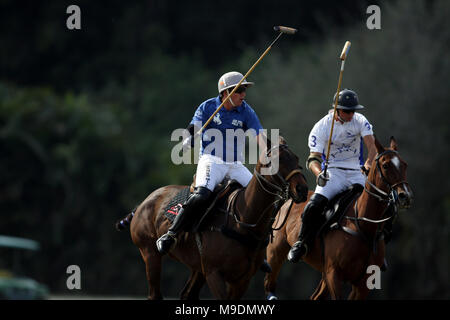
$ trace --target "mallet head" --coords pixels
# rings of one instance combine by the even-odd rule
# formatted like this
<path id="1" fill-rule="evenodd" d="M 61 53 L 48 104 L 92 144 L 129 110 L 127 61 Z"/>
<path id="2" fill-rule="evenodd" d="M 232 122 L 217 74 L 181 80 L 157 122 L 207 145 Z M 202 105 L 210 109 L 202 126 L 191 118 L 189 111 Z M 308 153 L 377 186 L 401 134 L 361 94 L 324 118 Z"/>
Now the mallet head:
<path id="1" fill-rule="evenodd" d="M 351 42 L 350 41 L 346 41 L 346 42 L 342 51 L 340 57 L 341 60 L 345 60 L 348 55 L 349 50 L 351 45 Z"/>
<path id="2" fill-rule="evenodd" d="M 290 34 L 294 34 L 298 31 L 297 29 L 283 26 L 274 26 L 274 30 L 277 31 L 282 32 L 280 33 Z"/>

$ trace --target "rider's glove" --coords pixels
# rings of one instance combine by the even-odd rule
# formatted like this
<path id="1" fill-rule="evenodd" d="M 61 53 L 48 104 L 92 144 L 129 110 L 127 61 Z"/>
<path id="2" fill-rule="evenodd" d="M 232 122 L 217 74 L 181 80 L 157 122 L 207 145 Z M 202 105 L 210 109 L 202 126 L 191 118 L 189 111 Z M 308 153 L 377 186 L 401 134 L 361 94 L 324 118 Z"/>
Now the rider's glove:
<path id="1" fill-rule="evenodd" d="M 324 187 L 329 179 L 329 175 L 328 172 L 321 171 L 317 177 L 316 183 L 321 187 Z"/>
<path id="2" fill-rule="evenodd" d="M 364 175 L 368 176 L 370 169 L 371 168 L 367 169 L 365 166 L 361 166 L 361 171 Z"/>
<path id="3" fill-rule="evenodd" d="M 194 139 L 193 141 L 192 136 L 187 137 L 184 141 L 183 139 L 182 150 L 184 152 L 185 152 L 190 149 L 190 148 L 194 146 L 193 145 Z"/>

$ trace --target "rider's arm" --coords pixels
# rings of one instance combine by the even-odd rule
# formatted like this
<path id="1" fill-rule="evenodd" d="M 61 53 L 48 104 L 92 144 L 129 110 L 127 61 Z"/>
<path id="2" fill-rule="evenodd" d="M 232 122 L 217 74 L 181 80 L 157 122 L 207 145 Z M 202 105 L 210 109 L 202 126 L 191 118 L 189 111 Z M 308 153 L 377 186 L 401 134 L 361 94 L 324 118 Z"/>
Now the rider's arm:
<path id="1" fill-rule="evenodd" d="M 258 145 L 259 145 L 261 151 L 262 150 L 266 150 L 267 145 L 266 144 L 267 139 L 263 131 L 261 131 L 256 137 Z"/>
<path id="2" fill-rule="evenodd" d="M 307 164 L 307 168 L 317 177 L 322 170 L 321 165 L 321 160 L 322 154 L 319 152 L 311 152 L 309 158 L 308 156 Z"/>
<path id="3" fill-rule="evenodd" d="M 198 128 L 195 127 L 194 124 L 189 124 L 187 128 L 185 129 L 189 132 L 190 136 L 193 136 L 195 131 L 196 128 L 198 132 Z"/>
<path id="4" fill-rule="evenodd" d="M 375 139 L 373 135 L 367 135 L 363 137 L 363 140 L 368 151 L 368 156 L 366 161 L 364 165 L 367 170 L 369 170 L 374 159 L 377 153 L 375 143 Z"/>

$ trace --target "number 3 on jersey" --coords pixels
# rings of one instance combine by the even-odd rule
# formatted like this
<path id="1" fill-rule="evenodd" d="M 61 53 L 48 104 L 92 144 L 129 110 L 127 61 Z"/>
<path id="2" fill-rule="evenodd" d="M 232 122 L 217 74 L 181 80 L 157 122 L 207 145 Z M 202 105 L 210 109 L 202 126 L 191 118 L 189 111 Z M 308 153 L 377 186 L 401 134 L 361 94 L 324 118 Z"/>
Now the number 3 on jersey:
<path id="1" fill-rule="evenodd" d="M 314 147 L 318 144 L 316 143 L 317 137 L 314 135 L 312 135 L 310 141 L 310 147 Z"/>

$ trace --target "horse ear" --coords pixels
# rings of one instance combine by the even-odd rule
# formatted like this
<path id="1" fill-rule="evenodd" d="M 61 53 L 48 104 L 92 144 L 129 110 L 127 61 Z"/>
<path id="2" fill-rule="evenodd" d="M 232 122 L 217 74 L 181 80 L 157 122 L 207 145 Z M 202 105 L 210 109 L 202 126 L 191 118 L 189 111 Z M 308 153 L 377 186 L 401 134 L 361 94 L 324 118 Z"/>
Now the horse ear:
<path id="1" fill-rule="evenodd" d="M 279 136 L 279 144 L 282 145 L 286 145 L 287 143 L 285 139 L 281 136 Z"/>
<path id="2" fill-rule="evenodd" d="M 385 151 L 385 149 L 381 143 L 380 143 L 376 137 L 377 136 L 374 136 L 375 140 L 375 146 L 377 150 L 378 155 L 379 154 Z"/>
<path id="3" fill-rule="evenodd" d="M 391 136 L 390 139 L 390 147 L 391 149 L 396 151 L 398 150 L 398 146 L 396 141 L 394 137 L 395 136 Z"/>

